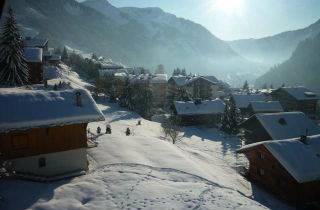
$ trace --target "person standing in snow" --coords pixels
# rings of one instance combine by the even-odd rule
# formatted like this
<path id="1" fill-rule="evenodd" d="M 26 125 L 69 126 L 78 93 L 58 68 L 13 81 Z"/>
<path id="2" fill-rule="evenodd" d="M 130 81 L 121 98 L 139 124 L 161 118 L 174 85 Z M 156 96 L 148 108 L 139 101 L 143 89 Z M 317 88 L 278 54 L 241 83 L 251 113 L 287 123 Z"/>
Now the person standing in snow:
<path id="1" fill-rule="evenodd" d="M 106 126 L 106 132 L 104 133 L 108 134 L 111 134 L 111 127 L 108 123 Z"/>
<path id="2" fill-rule="evenodd" d="M 99 125 L 97 128 L 97 134 L 100 134 L 101 133 L 101 129 Z"/>
<path id="3" fill-rule="evenodd" d="M 126 136 L 129 136 L 131 133 L 130 129 L 128 127 L 126 130 Z"/>

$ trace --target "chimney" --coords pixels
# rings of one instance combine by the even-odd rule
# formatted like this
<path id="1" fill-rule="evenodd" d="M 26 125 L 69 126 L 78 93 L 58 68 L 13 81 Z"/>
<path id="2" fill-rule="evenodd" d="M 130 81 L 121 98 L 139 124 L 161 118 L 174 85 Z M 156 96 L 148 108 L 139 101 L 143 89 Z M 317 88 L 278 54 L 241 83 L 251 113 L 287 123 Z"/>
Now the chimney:
<path id="1" fill-rule="evenodd" d="M 81 93 L 82 92 L 78 91 L 75 93 L 76 97 L 76 106 L 81 107 L 82 106 Z"/>

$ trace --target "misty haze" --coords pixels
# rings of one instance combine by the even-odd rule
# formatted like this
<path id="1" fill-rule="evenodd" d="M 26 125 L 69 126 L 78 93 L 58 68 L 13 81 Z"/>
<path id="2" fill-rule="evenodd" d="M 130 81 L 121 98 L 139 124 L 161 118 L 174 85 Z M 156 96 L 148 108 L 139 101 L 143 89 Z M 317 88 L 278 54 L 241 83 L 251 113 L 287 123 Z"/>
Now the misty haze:
<path id="1" fill-rule="evenodd" d="M 34 210 L 179 209 L 270 209 L 275 210 L 320 209 L 320 1 L 313 0 L 235 0 L 0 0 L 0 210 Z"/>

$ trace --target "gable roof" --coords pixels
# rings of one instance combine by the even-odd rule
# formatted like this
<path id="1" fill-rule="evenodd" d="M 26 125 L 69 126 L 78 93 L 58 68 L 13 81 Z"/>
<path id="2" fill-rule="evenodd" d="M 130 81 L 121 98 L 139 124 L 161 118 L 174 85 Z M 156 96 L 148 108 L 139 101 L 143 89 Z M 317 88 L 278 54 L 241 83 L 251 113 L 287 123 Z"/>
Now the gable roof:
<path id="1" fill-rule="evenodd" d="M 253 101 L 249 103 L 255 113 L 261 113 L 266 112 L 264 113 L 277 112 L 282 112 L 284 111 L 279 101 L 271 101 L 267 102 L 263 101 Z"/>
<path id="2" fill-rule="evenodd" d="M 320 134 L 320 127 L 318 126 L 302 112 L 281 112 L 279 113 L 256 114 L 251 117 L 240 125 L 241 127 L 245 127 L 245 125 L 253 119 L 256 118 L 261 124 L 273 140 L 274 139 L 282 139 L 295 138 L 306 134 L 306 131 L 308 131 L 308 135 L 313 135 Z"/>
<path id="3" fill-rule="evenodd" d="M 192 83 L 200 79 L 207 81 L 207 82 L 212 84 L 216 84 L 216 82 L 214 82 L 204 77 L 200 76 L 194 76 L 196 77 L 187 78 L 185 85 L 191 84 Z"/>
<path id="4" fill-rule="evenodd" d="M 177 86 L 183 86 L 185 85 L 187 80 L 187 76 L 183 76 L 179 75 L 181 76 L 173 76 L 169 79 L 173 81 L 174 81 Z"/>
<path id="5" fill-rule="evenodd" d="M 302 86 L 298 87 L 281 87 L 280 89 L 286 92 L 296 99 L 297 100 L 315 100 L 319 99 L 319 96 L 315 93 L 312 91 L 304 87 L 300 87 Z"/>
<path id="6" fill-rule="evenodd" d="M 27 62 L 35 62 L 39 63 L 42 62 L 42 56 L 43 52 L 42 48 L 26 47 L 28 48 L 24 48 L 24 52 L 23 50 L 24 56 Z"/>
<path id="7" fill-rule="evenodd" d="M 29 90 L 18 88 L 2 88 L 0 92 L 1 115 L 0 116 L 0 132 L 8 132 L 12 130 L 24 130 L 37 127 L 50 127 L 60 125 L 85 123 L 104 120 L 104 117 L 91 96 L 87 91 L 82 89 L 57 91 Z M 82 106 L 75 106 L 75 95 L 78 91 L 81 95 Z"/>
<path id="8" fill-rule="evenodd" d="M 25 38 L 24 41 L 24 45 L 27 47 L 38 47 L 42 48 L 47 44 L 48 40 L 47 38 Z"/>
<path id="9" fill-rule="evenodd" d="M 263 94 L 232 94 L 232 96 L 235 102 L 237 108 L 247 108 L 249 106 L 250 102 L 255 101 L 264 101 L 266 100 L 266 96 Z"/>
<path id="10" fill-rule="evenodd" d="M 196 103 L 192 101 L 185 102 L 181 101 L 175 101 L 174 104 L 176 110 L 178 115 L 193 115 L 212 114 L 216 114 L 223 113 L 225 108 L 225 105 L 221 99 L 216 99 L 214 100 L 210 100 L 202 101 L 202 102 L 198 104 L 194 104 Z"/>
<path id="11" fill-rule="evenodd" d="M 320 180 L 320 135 L 316 135 L 307 138 L 307 144 L 303 143 L 299 138 L 284 140 L 270 141 L 266 141 L 247 145 L 236 151 L 241 153 L 245 153 L 245 151 L 253 149 L 260 145 L 264 145 L 265 147 L 280 163 L 299 183 L 309 182 L 311 181 Z"/>

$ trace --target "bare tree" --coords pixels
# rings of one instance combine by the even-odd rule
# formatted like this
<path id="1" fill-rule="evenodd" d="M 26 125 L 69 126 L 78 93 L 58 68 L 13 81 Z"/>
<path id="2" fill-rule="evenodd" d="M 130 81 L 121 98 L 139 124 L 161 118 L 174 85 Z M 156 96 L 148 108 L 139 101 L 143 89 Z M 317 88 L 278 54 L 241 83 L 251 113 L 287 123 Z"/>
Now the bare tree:
<path id="1" fill-rule="evenodd" d="M 162 124 L 162 132 L 164 133 L 165 137 L 170 139 L 174 145 L 177 141 L 178 141 L 182 139 L 183 137 L 181 131 L 181 127 L 179 125 L 179 120 L 175 118 L 170 118 Z"/>

